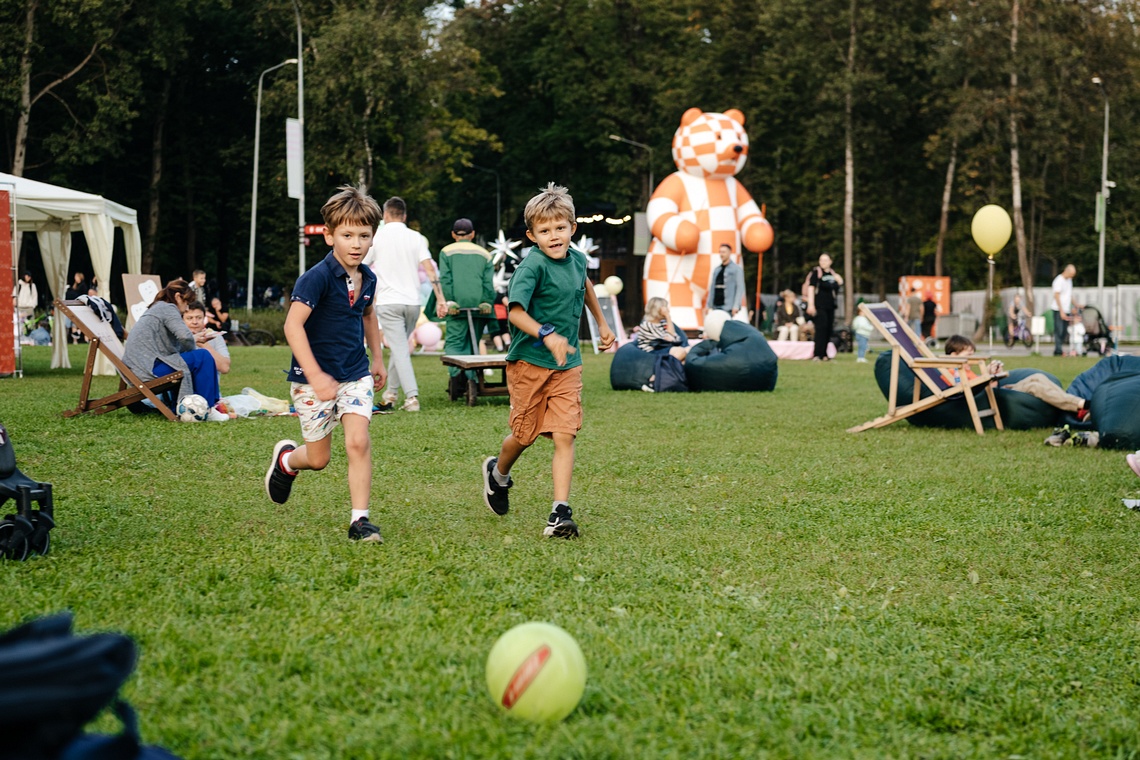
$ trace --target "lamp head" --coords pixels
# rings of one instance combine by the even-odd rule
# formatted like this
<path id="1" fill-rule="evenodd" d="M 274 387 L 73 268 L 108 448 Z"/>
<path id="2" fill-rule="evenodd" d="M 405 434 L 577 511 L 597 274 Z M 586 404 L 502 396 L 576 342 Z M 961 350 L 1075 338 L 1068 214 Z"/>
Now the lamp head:
<path id="1" fill-rule="evenodd" d="M 1103 86 L 1103 80 L 1098 76 L 1094 76 L 1091 80 L 1092 83 L 1098 86 Z"/>

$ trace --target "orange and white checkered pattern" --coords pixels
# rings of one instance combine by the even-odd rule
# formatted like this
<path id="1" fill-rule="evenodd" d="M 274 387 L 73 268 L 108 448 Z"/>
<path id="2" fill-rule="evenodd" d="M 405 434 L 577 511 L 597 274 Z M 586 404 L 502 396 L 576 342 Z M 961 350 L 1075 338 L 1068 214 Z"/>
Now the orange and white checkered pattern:
<path id="1" fill-rule="evenodd" d="M 665 178 L 656 188 L 647 209 L 648 223 L 653 237 L 644 267 L 644 298 L 663 297 L 669 302 L 671 317 L 676 325 L 685 329 L 697 329 L 703 325 L 702 313 L 706 298 L 709 278 L 717 260 L 716 253 L 723 243 L 732 247 L 734 261 L 741 263 L 741 242 L 753 224 L 766 224 L 756 203 L 734 175 L 744 167 L 748 152 L 748 137 L 743 127 L 744 116 L 733 108 L 725 113 L 703 113 L 694 108 L 685 113 L 673 140 L 673 155 L 678 171 Z M 678 231 L 684 232 L 686 222 L 695 225 L 698 232 L 696 250 L 683 252 L 678 247 Z"/>

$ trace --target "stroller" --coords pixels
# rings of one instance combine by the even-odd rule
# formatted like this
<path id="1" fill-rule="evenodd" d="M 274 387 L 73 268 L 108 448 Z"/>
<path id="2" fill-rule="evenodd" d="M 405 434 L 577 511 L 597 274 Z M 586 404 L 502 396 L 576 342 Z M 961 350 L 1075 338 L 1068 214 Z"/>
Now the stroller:
<path id="1" fill-rule="evenodd" d="M 1081 311 L 1081 323 L 1084 328 L 1084 351 L 1086 355 L 1095 353 L 1101 356 L 1111 355 L 1114 351 L 1115 345 L 1111 336 L 1111 332 L 1099 309 L 1094 306 L 1085 306 Z"/>

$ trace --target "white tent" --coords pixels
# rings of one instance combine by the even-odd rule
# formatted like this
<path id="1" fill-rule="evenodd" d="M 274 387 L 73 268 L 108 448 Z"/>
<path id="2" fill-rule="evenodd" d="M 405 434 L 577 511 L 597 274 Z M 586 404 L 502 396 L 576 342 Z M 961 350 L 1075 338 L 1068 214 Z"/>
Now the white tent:
<path id="1" fill-rule="evenodd" d="M 115 227 L 123 230 L 128 272 L 137 275 L 141 269 L 141 244 L 136 211 L 97 195 L 76 191 L 0 172 L 0 187 L 14 186 L 17 234 L 28 231 L 36 233 L 53 298 L 62 297 L 67 289 L 72 231 L 82 231 L 88 245 L 100 296 L 109 300 L 109 290 Z M 70 367 L 67 351 L 68 338 L 61 318 L 56 318 L 53 327 L 53 348 L 51 368 Z M 112 365 L 100 355 L 95 366 L 95 374 L 115 375 Z"/>

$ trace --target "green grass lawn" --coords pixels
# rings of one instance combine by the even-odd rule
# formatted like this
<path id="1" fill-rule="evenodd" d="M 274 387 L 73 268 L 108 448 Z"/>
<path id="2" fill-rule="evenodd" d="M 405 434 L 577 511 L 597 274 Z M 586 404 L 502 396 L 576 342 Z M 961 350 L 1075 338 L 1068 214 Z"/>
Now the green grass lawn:
<path id="1" fill-rule="evenodd" d="M 373 418 L 373 520 L 385 533 L 383 546 L 351 544 L 343 441 L 326 472 L 302 474 L 284 508 L 267 501 L 262 481 L 274 441 L 300 437 L 295 418 L 270 418 L 190 425 L 120 412 L 63 420 L 78 396 L 83 347 L 72 347 L 72 370 L 50 371 L 48 348 L 26 351 L 24 379 L 0 380 L 0 417 L 13 436 L 22 470 L 55 486 L 57 521 L 52 555 L 22 563 L 0 562 L 0 628 L 69 607 L 80 631 L 121 630 L 136 638 L 142 654 L 124 694 L 139 710 L 144 738 L 188 758 L 558 757 L 991 758 L 1139 757 L 1140 517 L 1120 504 L 1140 487 L 1120 452 L 1043 446 L 1048 431 L 975 433 L 912 428 L 906 422 L 852 436 L 844 430 L 886 410 L 870 369 L 847 355 L 828 365 L 784 361 L 775 393 L 662 395 L 609 390 L 609 356 L 586 355 L 584 418 L 571 503 L 583 534 L 576 543 L 540 538 L 550 504 L 550 443 L 541 440 L 518 462 L 510 516 L 497 518 L 481 503 L 479 466 L 506 433 L 506 399 L 485 400 L 475 409 L 446 399 L 446 373 L 435 356 L 415 358 L 424 411 Z M 485 694 L 484 657 L 500 633 L 528 619 L 556 622 L 579 640 L 590 669 L 583 703 L 563 724 L 536 727 L 506 718 Z M 236 348 L 224 393 L 248 387 L 283 398 L 287 348 Z M 1092 359 L 1006 358 L 1007 367 L 1038 366 L 1070 382 Z"/>

